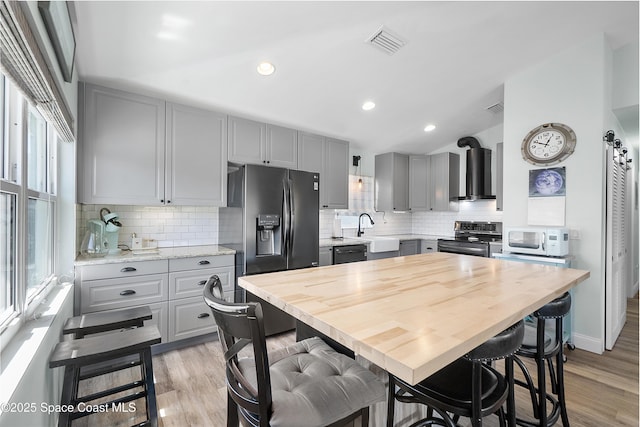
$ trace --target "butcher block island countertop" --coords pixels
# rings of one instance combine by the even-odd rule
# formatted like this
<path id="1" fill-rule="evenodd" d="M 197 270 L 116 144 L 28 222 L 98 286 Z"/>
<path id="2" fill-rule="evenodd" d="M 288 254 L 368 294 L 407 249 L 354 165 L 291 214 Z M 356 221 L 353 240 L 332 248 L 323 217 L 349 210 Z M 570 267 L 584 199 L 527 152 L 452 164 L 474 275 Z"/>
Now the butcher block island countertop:
<path id="1" fill-rule="evenodd" d="M 249 291 L 352 350 L 357 354 L 409 383 L 419 382 L 589 277 L 588 271 L 445 253 L 425 254 L 240 277 L 239 285 Z"/>

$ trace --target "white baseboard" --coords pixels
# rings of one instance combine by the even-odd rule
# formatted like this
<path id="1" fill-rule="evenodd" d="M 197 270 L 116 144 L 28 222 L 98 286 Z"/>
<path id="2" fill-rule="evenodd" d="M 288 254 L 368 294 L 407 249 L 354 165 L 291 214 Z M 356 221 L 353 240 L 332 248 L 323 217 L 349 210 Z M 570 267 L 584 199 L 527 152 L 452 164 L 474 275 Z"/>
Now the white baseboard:
<path id="1" fill-rule="evenodd" d="M 627 298 L 632 298 L 636 296 L 634 295 L 637 295 L 639 291 L 639 284 L 640 282 L 636 281 L 629 291 Z"/>
<path id="2" fill-rule="evenodd" d="M 589 336 L 578 334 L 574 332 L 572 335 L 573 344 L 574 344 L 576 348 L 598 354 L 602 354 L 604 351 L 604 342 L 600 339 Z"/>

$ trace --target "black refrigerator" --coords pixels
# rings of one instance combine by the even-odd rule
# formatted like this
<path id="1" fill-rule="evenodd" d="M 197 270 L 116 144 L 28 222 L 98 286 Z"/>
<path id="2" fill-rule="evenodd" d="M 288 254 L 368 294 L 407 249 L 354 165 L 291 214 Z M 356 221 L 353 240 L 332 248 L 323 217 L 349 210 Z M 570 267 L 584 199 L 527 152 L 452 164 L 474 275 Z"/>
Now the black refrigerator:
<path id="1" fill-rule="evenodd" d="M 241 221 L 241 240 L 234 245 L 237 251 L 236 262 L 236 277 L 248 275 L 318 266 L 319 252 L 319 174 L 310 172 L 257 165 L 242 165 L 230 169 L 228 177 L 228 205 L 235 220 Z M 266 335 L 276 334 L 295 328 L 295 322 L 292 317 L 254 295 L 243 291 L 236 286 L 236 300 L 257 301 L 261 303 L 263 309 Z"/>

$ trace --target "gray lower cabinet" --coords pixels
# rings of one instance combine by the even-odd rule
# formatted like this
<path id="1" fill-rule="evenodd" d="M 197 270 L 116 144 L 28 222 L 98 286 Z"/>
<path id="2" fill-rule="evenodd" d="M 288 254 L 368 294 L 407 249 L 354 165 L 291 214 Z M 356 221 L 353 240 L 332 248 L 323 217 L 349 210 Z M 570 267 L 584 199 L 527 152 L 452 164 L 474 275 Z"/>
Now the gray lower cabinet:
<path id="1" fill-rule="evenodd" d="M 414 255 L 420 253 L 420 248 L 418 240 L 403 240 L 405 241 L 400 241 L 399 246 L 399 256 Z"/>
<path id="2" fill-rule="evenodd" d="M 421 253 L 426 253 L 437 252 L 437 240 L 421 240 Z"/>
<path id="3" fill-rule="evenodd" d="M 79 314 L 120 309 L 147 305 L 152 309 L 153 319 L 148 323 L 157 325 L 161 333 L 163 344 L 216 331 L 215 323 L 210 310 L 202 298 L 203 287 L 209 277 L 213 274 L 219 275 L 227 299 L 232 301 L 235 276 L 233 254 L 219 256 L 193 257 L 185 258 L 89 265 L 77 267 L 79 282 L 76 288 L 74 312 Z"/>
<path id="4" fill-rule="evenodd" d="M 320 247 L 319 250 L 319 266 L 323 266 L 332 265 L 333 261 L 333 248 L 331 247 Z"/>
<path id="5" fill-rule="evenodd" d="M 301 131 L 298 134 L 298 169 L 303 171 L 318 172 L 320 176 L 320 209 L 348 209 L 348 168 L 349 142 Z"/>

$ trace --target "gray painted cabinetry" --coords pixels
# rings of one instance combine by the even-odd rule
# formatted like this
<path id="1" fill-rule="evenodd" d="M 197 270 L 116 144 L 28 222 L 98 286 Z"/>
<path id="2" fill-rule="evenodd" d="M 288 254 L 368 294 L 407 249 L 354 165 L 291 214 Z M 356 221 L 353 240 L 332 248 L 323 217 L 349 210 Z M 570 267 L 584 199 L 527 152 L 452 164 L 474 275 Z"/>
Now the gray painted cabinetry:
<path id="1" fill-rule="evenodd" d="M 80 99 L 81 127 L 78 160 L 78 202 L 93 204 L 160 205 L 164 204 L 226 206 L 226 115 L 210 111 L 169 103 L 162 100 L 81 82 Z"/>
<path id="2" fill-rule="evenodd" d="M 296 130 L 237 117 L 230 116 L 228 126 L 228 160 L 237 163 L 263 164 L 276 167 L 296 169 L 298 160 L 297 152 L 298 148 Z"/>
<path id="3" fill-rule="evenodd" d="M 235 276 L 233 255 L 195 257 L 89 265 L 78 267 L 79 282 L 76 286 L 75 314 L 80 314 L 121 309 L 126 308 L 147 305 L 151 308 L 153 317 L 148 323 L 157 325 L 161 333 L 163 343 L 199 336 L 216 331 L 215 323 L 208 308 L 202 298 L 203 285 L 213 273 L 219 276 L 228 299 L 232 301 Z"/>
<path id="4" fill-rule="evenodd" d="M 429 175 L 430 169 L 430 156 L 426 155 L 409 155 L 409 206 L 412 211 L 425 211 L 431 209 L 431 197 L 430 193 L 432 192 L 431 186 L 432 182 Z"/>
<path id="5" fill-rule="evenodd" d="M 387 153 L 375 156 L 375 211 L 409 211 L 409 156 L 404 154 L 396 153 Z"/>
<path id="6" fill-rule="evenodd" d="M 298 169 L 313 172 L 318 172 L 320 176 L 320 208 L 325 209 L 348 209 L 348 166 L 349 142 L 301 131 L 298 134 Z"/>
<path id="7" fill-rule="evenodd" d="M 459 154 L 445 152 L 437 154 L 431 155 L 430 175 L 431 183 L 429 184 L 430 190 L 431 210 L 438 211 L 458 211 L 458 205 L 457 200 L 459 196 Z"/>
<path id="8" fill-rule="evenodd" d="M 333 247 L 320 247 L 319 250 L 319 266 L 323 266 L 332 265 L 333 261 Z"/>
<path id="9" fill-rule="evenodd" d="M 419 254 L 421 249 L 419 244 L 420 240 L 404 240 L 400 241 L 399 248 L 399 255 L 402 256 L 412 255 Z"/>

